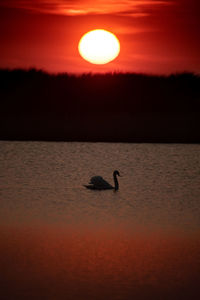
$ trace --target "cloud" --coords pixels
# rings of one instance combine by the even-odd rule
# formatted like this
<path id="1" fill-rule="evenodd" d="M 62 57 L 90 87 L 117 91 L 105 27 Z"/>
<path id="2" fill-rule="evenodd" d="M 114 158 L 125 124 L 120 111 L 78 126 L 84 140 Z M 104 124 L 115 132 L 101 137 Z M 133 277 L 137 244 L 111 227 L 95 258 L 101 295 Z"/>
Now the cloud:
<path id="1" fill-rule="evenodd" d="M 49 0 L 37 0 L 39 1 L 31 0 L 1 0 L 0 6 L 9 7 L 28 10 L 34 12 L 50 14 L 54 14 L 71 16 L 75 16 L 97 14 L 103 14 L 101 15 L 109 14 L 113 14 L 121 16 L 138 17 L 143 17 L 148 14 L 146 10 L 150 8 L 159 6 L 168 5 L 172 4 L 173 2 L 169 0 L 112 0 Z"/>

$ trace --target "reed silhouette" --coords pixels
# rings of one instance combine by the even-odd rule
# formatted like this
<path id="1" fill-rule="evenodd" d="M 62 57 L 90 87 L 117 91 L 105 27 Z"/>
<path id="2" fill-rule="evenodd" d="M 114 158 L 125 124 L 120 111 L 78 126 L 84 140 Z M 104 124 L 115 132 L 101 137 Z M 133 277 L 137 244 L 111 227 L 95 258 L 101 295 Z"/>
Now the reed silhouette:
<path id="1" fill-rule="evenodd" d="M 43 71 L 34 69 L 26 70 L 18 69 L 14 70 L 0 69 L 0 139 L 33 140 L 111 141 L 132 142 L 200 142 L 200 76 L 192 73 L 175 74 L 168 76 L 157 76 L 140 74 L 124 73 L 92 74 L 73 75 L 67 74 L 50 74 Z"/>

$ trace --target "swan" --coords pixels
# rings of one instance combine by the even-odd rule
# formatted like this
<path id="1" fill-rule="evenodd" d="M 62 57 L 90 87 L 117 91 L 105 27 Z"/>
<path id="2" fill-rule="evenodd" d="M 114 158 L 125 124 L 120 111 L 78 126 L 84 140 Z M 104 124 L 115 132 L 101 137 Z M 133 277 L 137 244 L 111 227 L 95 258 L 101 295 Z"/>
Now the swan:
<path id="1" fill-rule="evenodd" d="M 119 189 L 119 185 L 118 181 L 117 176 L 121 176 L 120 175 L 119 171 L 115 170 L 113 173 L 114 185 L 114 187 L 111 185 L 105 180 L 100 176 L 95 176 L 90 179 L 89 185 L 84 185 L 86 188 L 94 190 L 101 190 L 114 189 L 115 191 Z"/>

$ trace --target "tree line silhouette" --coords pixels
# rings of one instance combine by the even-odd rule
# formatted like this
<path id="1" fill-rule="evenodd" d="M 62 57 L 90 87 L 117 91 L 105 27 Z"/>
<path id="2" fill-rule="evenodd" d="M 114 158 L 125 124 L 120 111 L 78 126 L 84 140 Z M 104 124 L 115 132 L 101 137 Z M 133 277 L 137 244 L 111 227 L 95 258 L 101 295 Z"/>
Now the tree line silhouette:
<path id="1" fill-rule="evenodd" d="M 175 74 L 168 76 L 160 76 L 129 73 L 87 74 L 78 75 L 62 74 L 50 74 L 43 71 L 34 69 L 26 70 L 18 69 L 14 70 L 0 69 L 0 139 L 35 140 L 103 141 L 140 142 L 200 142 L 200 76 L 192 73 Z"/>

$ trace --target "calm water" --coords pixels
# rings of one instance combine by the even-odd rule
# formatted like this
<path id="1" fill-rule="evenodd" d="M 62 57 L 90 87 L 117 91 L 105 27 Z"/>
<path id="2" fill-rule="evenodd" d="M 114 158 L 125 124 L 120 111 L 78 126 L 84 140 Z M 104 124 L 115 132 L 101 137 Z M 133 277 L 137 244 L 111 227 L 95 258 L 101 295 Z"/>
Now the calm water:
<path id="1" fill-rule="evenodd" d="M 150 299 L 189 299 L 198 292 L 200 263 L 200 145 L 165 144 L 59 143 L 31 142 L 0 142 L 0 261 L 4 287 L 1 294 L 7 299 Z M 119 179 L 119 191 L 93 191 L 85 189 L 83 185 L 88 183 L 91 176 L 100 175 L 113 184 L 112 172 L 116 169 L 123 175 Z"/>

